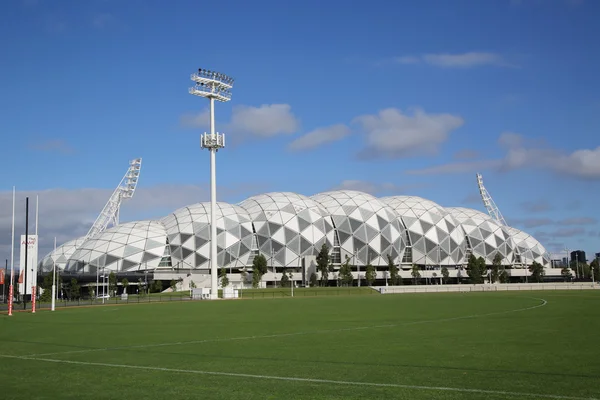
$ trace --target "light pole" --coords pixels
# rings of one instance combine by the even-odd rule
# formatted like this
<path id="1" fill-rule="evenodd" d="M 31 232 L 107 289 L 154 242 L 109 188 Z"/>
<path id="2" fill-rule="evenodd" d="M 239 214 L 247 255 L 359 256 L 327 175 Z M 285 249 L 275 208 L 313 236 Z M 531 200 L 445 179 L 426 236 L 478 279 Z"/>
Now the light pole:
<path id="1" fill-rule="evenodd" d="M 56 262 L 54 257 L 56 256 L 56 236 L 54 239 L 54 244 L 53 265 L 53 277 L 51 293 L 52 297 L 51 304 L 51 311 L 55 311 L 56 295 Z"/>
<path id="2" fill-rule="evenodd" d="M 277 286 L 276 277 L 276 273 L 274 265 L 274 249 L 272 249 L 271 254 L 271 267 L 273 271 L 273 278 L 274 280 L 273 283 L 275 289 Z"/>
<path id="3" fill-rule="evenodd" d="M 216 152 L 221 148 L 225 148 L 225 135 L 215 132 L 214 101 L 217 100 L 223 102 L 231 101 L 231 90 L 234 80 L 226 75 L 217 72 L 204 69 L 197 69 L 199 70 L 191 75 L 191 79 L 196 85 L 188 90 L 191 94 L 209 99 L 210 107 L 210 134 L 205 133 L 201 135 L 201 148 L 209 149 L 210 153 L 211 199 L 210 238 L 210 242 L 211 290 L 210 299 L 218 299 L 217 254 L 216 202 Z"/>
<path id="4" fill-rule="evenodd" d="M 361 285 L 360 271 L 360 267 L 358 263 L 357 255 L 357 251 L 355 249 L 354 256 L 354 257 L 357 269 L 357 286 L 360 287 Z"/>
<path id="5" fill-rule="evenodd" d="M 95 299 L 94 303 L 96 303 L 99 292 L 99 268 L 100 267 L 96 266 L 96 278 L 97 276 L 96 283 Z"/>

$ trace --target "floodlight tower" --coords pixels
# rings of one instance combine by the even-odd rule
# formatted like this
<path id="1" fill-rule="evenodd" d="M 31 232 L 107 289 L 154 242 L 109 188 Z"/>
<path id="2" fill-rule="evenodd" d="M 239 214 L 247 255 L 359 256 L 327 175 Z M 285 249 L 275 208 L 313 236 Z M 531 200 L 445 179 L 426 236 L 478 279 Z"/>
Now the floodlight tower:
<path id="1" fill-rule="evenodd" d="M 489 215 L 503 226 L 508 226 L 501 213 L 499 209 L 493 200 L 491 196 L 483 184 L 483 179 L 481 174 L 477 173 L 477 181 L 480 193 L 485 207 Z"/>
<path id="2" fill-rule="evenodd" d="M 201 135 L 201 148 L 210 150 L 210 176 L 211 186 L 210 249 L 211 285 L 210 299 L 218 299 L 217 244 L 216 213 L 216 152 L 221 148 L 225 148 L 225 135 L 215 132 L 214 104 L 215 100 L 225 102 L 231 100 L 231 89 L 233 86 L 234 80 L 230 77 L 221 73 L 204 69 L 198 69 L 198 72 L 191 73 L 191 79 L 196 85 L 188 90 L 190 94 L 210 99 L 210 134 L 205 133 Z"/>
<path id="3" fill-rule="evenodd" d="M 490 193 L 488 192 L 483 183 L 483 179 L 481 174 L 478 173 L 476 174 L 479 191 L 485 207 L 489 215 L 502 226 L 508 227 L 508 225 L 496 204 L 492 198 Z M 525 261 L 522 256 L 517 243 L 512 243 L 514 244 L 515 260 L 518 264 L 525 265 Z"/>
<path id="4" fill-rule="evenodd" d="M 132 198 L 136 189 L 140 173 L 142 159 L 138 158 L 130 161 L 128 170 L 111 196 L 103 209 L 88 232 L 85 238 L 89 238 L 102 232 L 111 224 L 116 227 L 119 223 L 120 206 L 123 200 Z"/>

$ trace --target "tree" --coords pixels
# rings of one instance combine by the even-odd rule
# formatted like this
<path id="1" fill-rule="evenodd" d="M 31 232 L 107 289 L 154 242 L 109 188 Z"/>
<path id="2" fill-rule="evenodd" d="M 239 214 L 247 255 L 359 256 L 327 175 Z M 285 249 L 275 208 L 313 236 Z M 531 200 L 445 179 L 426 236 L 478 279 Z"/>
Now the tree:
<path id="1" fill-rule="evenodd" d="M 282 287 L 290 287 L 290 277 L 284 272 L 282 275 L 280 282 Z"/>
<path id="2" fill-rule="evenodd" d="M 41 302 L 46 302 L 51 301 L 51 297 L 52 297 L 51 293 L 52 283 L 52 273 L 49 273 L 44 276 L 41 286 L 43 290 L 43 292 L 39 300 Z"/>
<path id="3" fill-rule="evenodd" d="M 318 278 L 316 273 L 314 272 L 312 272 L 309 278 L 309 283 L 310 287 L 314 287 L 318 285 Z"/>
<path id="4" fill-rule="evenodd" d="M 155 293 L 159 293 L 163 291 L 163 282 L 160 280 L 156 280 L 152 282 L 151 292 Z"/>
<path id="5" fill-rule="evenodd" d="M 115 271 L 111 271 L 109 275 L 109 293 L 113 296 L 115 296 L 116 292 L 117 285 L 117 281 L 116 274 L 113 272 Z"/>
<path id="6" fill-rule="evenodd" d="M 265 274 L 267 271 L 267 260 L 265 256 L 261 254 L 260 254 L 254 258 L 253 263 L 253 268 L 257 268 L 261 276 Z"/>
<path id="7" fill-rule="evenodd" d="M 267 260 L 264 255 L 258 254 L 253 260 L 253 278 L 252 276 L 253 282 L 253 287 L 257 288 L 263 275 L 267 272 Z M 256 274 L 254 271 L 257 271 Z"/>
<path id="8" fill-rule="evenodd" d="M 421 277 L 420 270 L 419 272 L 419 267 L 415 264 L 413 262 L 412 268 L 411 275 L 413 278 L 413 284 L 415 284 L 416 285 L 418 281 Z"/>
<path id="9" fill-rule="evenodd" d="M 593 274 L 594 281 L 596 281 L 600 280 L 600 262 L 598 258 L 595 258 L 590 264 L 590 269 L 592 270 Z"/>
<path id="10" fill-rule="evenodd" d="M 257 269 L 253 269 L 252 276 L 252 287 L 254 288 L 258 288 L 261 278 L 261 274 L 259 270 Z"/>
<path id="11" fill-rule="evenodd" d="M 228 286 L 229 284 L 229 280 L 225 267 L 222 266 L 220 270 L 221 287 L 224 288 Z"/>
<path id="12" fill-rule="evenodd" d="M 123 293 L 126 294 L 127 292 L 127 287 L 129 286 L 129 282 L 127 278 L 123 278 L 122 283 L 123 289 Z"/>
<path id="13" fill-rule="evenodd" d="M 242 288 L 244 286 L 247 280 L 247 275 L 248 273 L 246 267 L 244 266 L 240 271 L 240 276 Z"/>
<path id="14" fill-rule="evenodd" d="M 169 287 L 171 288 L 172 292 L 175 292 L 176 290 L 177 281 L 174 279 L 173 278 L 170 282 Z"/>
<path id="15" fill-rule="evenodd" d="M 507 271 L 503 268 L 500 273 L 499 275 L 499 279 L 500 283 L 509 283 L 509 276 Z"/>
<path id="16" fill-rule="evenodd" d="M 80 287 L 77 280 L 73 278 L 72 277 L 69 289 L 69 295 L 70 299 L 74 300 L 75 299 L 79 299 L 80 295 Z"/>
<path id="17" fill-rule="evenodd" d="M 483 274 L 486 272 L 481 270 L 481 264 L 480 260 L 482 260 L 485 268 L 485 262 L 482 257 L 476 258 L 472 253 L 468 260 L 467 269 L 467 273 L 470 279 L 472 284 L 479 284 L 483 282 Z"/>
<path id="18" fill-rule="evenodd" d="M 340 267 L 340 269 L 338 273 L 339 277 L 343 285 L 347 286 L 351 286 L 353 281 L 352 268 L 350 265 L 350 259 L 348 255 L 346 255 L 345 260 L 345 261 Z"/>
<path id="19" fill-rule="evenodd" d="M 401 284 L 401 279 L 399 275 L 399 271 L 398 267 L 394 262 L 394 260 L 390 253 L 387 256 L 388 266 L 390 277 L 390 283 L 393 285 L 397 285 Z"/>
<path id="20" fill-rule="evenodd" d="M 496 252 L 492 263 L 491 278 L 491 283 L 494 283 L 498 281 L 500 276 L 503 258 L 500 252 Z"/>
<path id="21" fill-rule="evenodd" d="M 529 270 L 531 273 L 531 280 L 532 278 L 534 282 L 541 282 L 543 281 L 544 271 L 543 266 L 539 263 L 535 261 L 529 266 Z"/>
<path id="22" fill-rule="evenodd" d="M 138 281 L 138 295 L 140 296 L 144 296 L 146 293 L 146 285 L 142 278 L 139 278 Z"/>
<path id="23" fill-rule="evenodd" d="M 561 270 L 561 275 L 563 278 L 564 282 L 567 282 L 572 280 L 573 276 L 570 268 L 566 267 L 563 267 Z"/>
<path id="24" fill-rule="evenodd" d="M 591 270 L 590 265 L 586 264 L 588 263 L 584 263 L 580 265 L 582 266 L 581 267 L 583 279 L 591 279 Z"/>
<path id="25" fill-rule="evenodd" d="M 367 284 L 368 286 L 372 286 L 376 279 L 376 270 L 374 266 L 369 263 L 366 267 L 365 280 L 366 278 Z"/>
<path id="26" fill-rule="evenodd" d="M 327 286 L 328 280 L 330 259 L 329 252 L 329 248 L 326 243 L 323 243 L 319 252 L 316 258 L 317 264 L 317 270 L 321 276 L 321 286 Z"/>
<path id="27" fill-rule="evenodd" d="M 449 272 L 447 267 L 445 266 L 443 266 L 441 270 L 442 275 L 443 283 L 447 284 L 449 280 Z"/>

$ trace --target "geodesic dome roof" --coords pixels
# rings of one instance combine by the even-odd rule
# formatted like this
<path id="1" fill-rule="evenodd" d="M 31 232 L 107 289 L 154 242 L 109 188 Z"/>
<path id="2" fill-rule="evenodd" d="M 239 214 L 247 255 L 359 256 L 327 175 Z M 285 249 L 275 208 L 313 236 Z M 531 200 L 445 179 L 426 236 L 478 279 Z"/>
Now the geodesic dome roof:
<path id="1" fill-rule="evenodd" d="M 334 243 L 334 230 L 330 217 L 325 208 L 310 198 L 299 194 L 288 192 L 273 192 L 259 195 L 249 198 L 238 205 L 247 211 L 253 223 L 257 238 L 259 250 L 268 259 L 273 258 L 273 266 L 301 266 L 302 256 L 317 255 L 323 243 L 327 243 L 331 250 Z"/>
<path id="2" fill-rule="evenodd" d="M 70 257 L 73 255 L 77 248 L 81 246 L 85 241 L 85 237 L 81 237 L 67 242 L 58 247 L 52 251 L 48 254 L 39 262 L 38 267 L 41 272 L 51 272 L 53 269 L 56 262 L 56 269 L 64 269 Z"/>
<path id="3" fill-rule="evenodd" d="M 508 227 L 508 230 L 511 235 L 523 262 L 527 265 L 531 265 L 534 261 L 539 263 L 545 267 L 550 267 L 550 263 L 551 263 L 549 255 L 542 244 L 529 234 L 516 228 Z"/>
<path id="4" fill-rule="evenodd" d="M 480 211 L 472 209 L 459 207 L 451 207 L 446 209 L 461 225 L 466 234 L 466 239 L 472 250 L 472 254 L 478 257 L 483 257 L 488 265 L 492 264 L 494 258 L 497 251 L 503 256 L 503 265 L 511 265 L 514 260 L 514 244 L 507 228 L 502 226 L 488 215 Z"/>
<path id="5" fill-rule="evenodd" d="M 182 268 L 210 268 L 210 202 L 203 202 L 181 208 L 160 220 L 165 227 L 169 243 L 173 267 L 178 265 Z M 250 255 L 252 246 L 252 226 L 250 217 L 244 209 L 238 206 L 218 201 L 216 209 L 217 245 L 217 259 L 219 267 L 226 266 L 238 262 L 242 265 L 246 263 Z"/>
<path id="6" fill-rule="evenodd" d="M 432 201 L 415 196 L 392 196 L 379 199 L 394 209 L 400 216 L 407 230 L 412 250 L 412 259 L 414 263 L 430 265 L 459 265 L 463 263 L 466 247 L 465 234 L 459 222 L 445 209 Z"/>
<path id="7" fill-rule="evenodd" d="M 342 251 L 342 261 L 345 255 L 353 256 L 356 251 L 357 261 L 363 265 L 369 263 L 383 265 L 387 264 L 387 254 L 391 255 L 395 259 L 401 257 L 405 249 L 404 228 L 397 213 L 390 207 L 373 196 L 363 192 L 347 190 L 340 190 L 317 194 L 311 197 L 315 201 L 323 206 L 331 216 L 337 230 Z"/>
<path id="8" fill-rule="evenodd" d="M 95 272 L 97 268 L 104 267 L 114 272 L 157 268 L 165 252 L 167 235 L 164 227 L 159 221 L 138 221 L 118 225 L 88 239 L 77 248 L 67 263 L 66 270 L 74 272 Z"/>

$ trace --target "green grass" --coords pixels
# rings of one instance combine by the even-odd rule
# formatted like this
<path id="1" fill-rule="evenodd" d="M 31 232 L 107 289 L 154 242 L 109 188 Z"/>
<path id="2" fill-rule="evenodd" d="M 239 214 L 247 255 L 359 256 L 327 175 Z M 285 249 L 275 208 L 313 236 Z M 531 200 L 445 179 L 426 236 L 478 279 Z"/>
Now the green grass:
<path id="1" fill-rule="evenodd" d="M 592 291 L 369 295 L 327 295 L 272 299 L 178 302 L 59 309 L 55 312 L 17 313 L 11 317 L 0 314 L 0 399 L 127 399 L 144 398 L 161 399 L 184 398 L 223 399 L 536 399 L 545 395 L 600 398 L 600 292 Z M 360 385 L 309 380 L 337 381 L 405 385 L 413 387 Z M 264 376 L 209 375 L 197 371 Z M 413 386 L 455 388 L 459 391 L 417 388 Z M 278 380 L 273 377 L 307 378 L 307 381 Z M 497 392 L 468 392 L 461 389 L 474 389 Z M 162 369 L 132 369 L 125 366 L 149 367 Z M 57 353 L 37 356 L 27 359 L 23 355 Z"/>
<path id="2" fill-rule="evenodd" d="M 304 287 L 300 288 L 294 288 L 294 296 L 297 297 L 335 296 L 344 295 L 367 295 L 378 294 L 378 292 L 368 287 Z M 291 288 L 279 288 L 255 289 L 243 289 L 241 292 L 241 298 L 268 298 L 291 297 Z"/>

